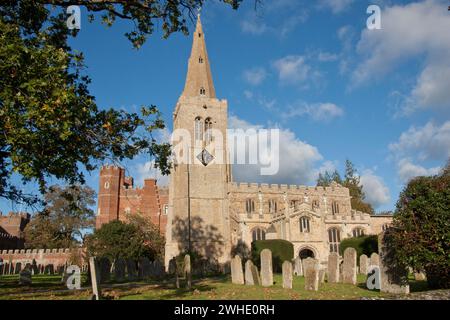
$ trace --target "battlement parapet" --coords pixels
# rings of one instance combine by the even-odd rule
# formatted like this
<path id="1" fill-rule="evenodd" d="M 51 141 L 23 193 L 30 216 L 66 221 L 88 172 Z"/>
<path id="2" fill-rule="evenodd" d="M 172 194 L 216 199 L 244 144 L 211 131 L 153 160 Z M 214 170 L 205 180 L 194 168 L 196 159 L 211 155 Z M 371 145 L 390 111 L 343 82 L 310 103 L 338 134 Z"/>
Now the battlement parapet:
<path id="1" fill-rule="evenodd" d="M 349 189 L 338 184 L 334 184 L 330 186 L 326 187 L 316 186 L 292 185 L 282 184 L 253 183 L 239 182 L 241 183 L 232 182 L 230 188 L 232 192 L 241 192 L 245 193 L 258 192 L 288 193 L 297 194 L 311 195 L 315 194 L 318 195 L 322 195 L 325 193 L 335 195 L 345 196 L 349 196 Z"/>

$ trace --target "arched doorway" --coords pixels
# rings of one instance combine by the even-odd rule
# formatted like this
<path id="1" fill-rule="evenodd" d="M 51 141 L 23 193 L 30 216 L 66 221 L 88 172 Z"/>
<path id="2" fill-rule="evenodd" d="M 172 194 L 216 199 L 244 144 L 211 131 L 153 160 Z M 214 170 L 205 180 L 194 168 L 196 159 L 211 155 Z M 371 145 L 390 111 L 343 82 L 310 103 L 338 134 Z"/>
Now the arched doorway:
<path id="1" fill-rule="evenodd" d="M 314 258 L 315 256 L 314 257 L 314 253 L 311 249 L 305 248 L 301 250 L 300 249 L 299 256 L 301 260 L 305 259 L 309 257 Z"/>

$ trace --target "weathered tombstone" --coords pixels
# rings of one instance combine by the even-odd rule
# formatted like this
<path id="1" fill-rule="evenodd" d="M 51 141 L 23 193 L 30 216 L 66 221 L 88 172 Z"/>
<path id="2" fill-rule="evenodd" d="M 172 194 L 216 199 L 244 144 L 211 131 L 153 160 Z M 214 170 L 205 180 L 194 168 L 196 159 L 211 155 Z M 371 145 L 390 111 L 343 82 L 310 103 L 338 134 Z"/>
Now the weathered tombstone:
<path id="1" fill-rule="evenodd" d="M 252 267 L 254 266 L 251 260 L 247 260 L 245 264 L 245 284 L 248 285 L 255 285 L 255 281 L 254 276 L 252 271 Z"/>
<path id="2" fill-rule="evenodd" d="M 258 268 L 253 264 L 252 263 L 251 269 L 252 275 L 254 282 L 255 285 L 259 285 L 260 286 L 262 284 L 260 274 Z"/>
<path id="3" fill-rule="evenodd" d="M 418 281 L 422 281 L 426 280 L 426 274 L 423 272 L 415 272 L 414 275 L 415 280 Z"/>
<path id="4" fill-rule="evenodd" d="M 320 262 L 316 259 L 309 257 L 307 258 L 302 260 L 303 264 L 303 271 L 305 275 L 307 269 L 309 268 L 313 268 L 315 265 L 319 263 Z"/>
<path id="5" fill-rule="evenodd" d="M 344 254 L 343 275 L 343 280 L 342 278 L 343 283 L 347 283 L 351 284 L 356 285 L 357 281 L 357 272 L 356 268 L 357 260 L 356 262 L 357 256 L 357 251 L 353 248 L 348 247 L 350 248 L 345 249 Z"/>
<path id="6" fill-rule="evenodd" d="M 124 259 L 120 258 L 117 258 L 114 264 L 114 279 L 119 282 L 123 281 L 125 277 L 125 273 L 126 263 Z"/>
<path id="7" fill-rule="evenodd" d="M 314 261 L 314 264 L 304 269 L 305 283 L 305 290 L 312 291 L 317 291 L 319 287 L 319 263 L 316 262 L 315 259 L 311 259 Z M 304 260 L 307 260 L 311 258 L 308 258 Z"/>
<path id="8" fill-rule="evenodd" d="M 15 265 L 14 272 L 14 274 L 19 274 L 22 268 L 22 264 L 19 262 L 18 261 Z"/>
<path id="9" fill-rule="evenodd" d="M 282 265 L 282 276 L 283 282 L 282 284 L 283 288 L 292 289 L 293 273 L 292 267 L 292 263 L 289 261 L 284 261 Z"/>
<path id="10" fill-rule="evenodd" d="M 367 273 L 369 265 L 369 257 L 368 259 L 367 255 L 364 254 L 359 257 L 359 273 L 362 274 L 367 275 Z"/>
<path id="11" fill-rule="evenodd" d="M 169 262 L 169 270 L 168 270 L 170 275 L 175 275 L 175 280 L 176 288 L 180 288 L 179 281 L 178 266 L 176 257 L 173 257 Z"/>
<path id="12" fill-rule="evenodd" d="M 98 273 L 98 269 L 97 262 L 95 257 L 90 257 L 89 260 L 90 272 L 92 288 L 93 296 L 92 295 L 92 300 L 100 300 L 101 296 L 100 281 Z"/>
<path id="13" fill-rule="evenodd" d="M 164 267 L 160 260 L 157 259 L 153 261 L 153 264 L 154 276 L 158 278 L 162 277 L 164 274 Z"/>
<path id="14" fill-rule="evenodd" d="M 379 255 L 375 252 L 371 254 L 370 259 L 370 265 L 374 265 L 379 266 L 380 264 L 379 259 Z"/>
<path id="15" fill-rule="evenodd" d="M 329 254 L 328 259 L 328 282 L 331 283 L 337 283 L 340 281 L 339 262 L 339 254 L 335 252 L 333 252 Z"/>
<path id="16" fill-rule="evenodd" d="M 127 271 L 128 280 L 131 281 L 137 280 L 136 279 L 136 266 L 135 261 L 131 259 L 127 259 L 126 263 Z"/>
<path id="17" fill-rule="evenodd" d="M 409 294 L 410 290 L 408 282 L 408 272 L 406 268 L 403 268 L 394 263 L 394 251 L 390 247 L 386 245 L 386 238 L 384 238 L 388 236 L 388 231 L 385 231 L 378 236 L 378 242 L 380 269 L 380 278 L 381 282 L 380 287 L 380 291 L 389 293 L 398 294 Z"/>
<path id="18" fill-rule="evenodd" d="M 235 284 L 244 284 L 244 279 L 242 267 L 242 263 L 241 259 L 239 255 L 236 255 L 233 259 L 232 257 L 231 265 L 231 269 L 232 283 Z"/>
<path id="19" fill-rule="evenodd" d="M 38 274 L 39 272 L 39 267 L 38 269 L 37 263 L 35 259 L 33 259 L 32 262 L 32 273 L 34 274 Z"/>
<path id="20" fill-rule="evenodd" d="M 31 268 L 25 267 L 24 269 L 20 271 L 19 276 L 19 284 L 22 285 L 31 285 L 32 283 L 32 277 Z"/>
<path id="21" fill-rule="evenodd" d="M 297 276 L 303 276 L 303 269 L 302 262 L 299 256 L 294 259 L 294 274 Z"/>
<path id="22" fill-rule="evenodd" d="M 108 258 L 104 257 L 102 258 L 101 258 L 99 262 L 100 262 L 100 283 L 104 283 L 110 280 L 110 276 L 111 264 Z"/>
<path id="23" fill-rule="evenodd" d="M 75 265 L 71 265 L 66 268 L 65 273 L 67 276 L 66 282 L 65 282 L 68 289 L 71 290 L 77 289 L 78 291 L 81 287 L 81 271 L 79 266 Z"/>
<path id="24" fill-rule="evenodd" d="M 139 277 L 142 279 L 148 279 L 151 275 L 151 270 L 152 266 L 148 258 L 146 257 L 142 257 L 139 261 Z"/>
<path id="25" fill-rule="evenodd" d="M 261 266 L 261 278 L 262 286 L 266 286 L 265 287 L 274 285 L 273 284 L 273 279 L 272 258 L 272 252 L 268 249 L 263 249 L 260 254 Z"/>
<path id="26" fill-rule="evenodd" d="M 326 268 L 324 266 L 320 266 L 319 271 L 319 283 L 323 283 L 325 282 Z"/>
<path id="27" fill-rule="evenodd" d="M 183 272 L 185 277 L 187 281 L 187 288 L 190 289 L 192 288 L 191 262 L 190 255 L 188 254 L 186 254 L 184 258 L 184 268 Z"/>

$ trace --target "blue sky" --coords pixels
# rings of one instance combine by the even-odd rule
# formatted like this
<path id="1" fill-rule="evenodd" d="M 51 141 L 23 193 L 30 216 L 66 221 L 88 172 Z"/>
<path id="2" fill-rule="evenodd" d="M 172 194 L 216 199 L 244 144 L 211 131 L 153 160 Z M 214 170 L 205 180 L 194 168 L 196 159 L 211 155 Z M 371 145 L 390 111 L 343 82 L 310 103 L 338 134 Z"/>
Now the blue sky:
<path id="1" fill-rule="evenodd" d="M 279 0 L 265 1 L 255 12 L 253 0 L 246 0 L 237 12 L 216 1 L 208 1 L 202 12 L 202 19 L 217 97 L 228 100 L 229 126 L 250 126 L 281 129 L 281 170 L 277 176 L 259 176 L 245 170 L 234 170 L 235 180 L 240 181 L 313 185 L 318 172 L 328 169 L 342 171 L 345 159 L 350 159 L 359 171 L 367 198 L 379 211 L 392 209 L 404 184 L 413 176 L 436 173 L 450 155 L 450 27 L 450 15 L 447 11 L 448 0 L 403 1 L 349 0 Z M 123 34 L 133 26 L 125 22 L 118 22 L 109 29 L 97 22 L 88 24 L 86 12 L 82 11 L 82 25 L 78 36 L 71 40 L 72 47 L 84 52 L 92 83 L 90 89 L 100 107 L 112 107 L 135 111 L 141 105 L 156 104 L 162 112 L 170 131 L 173 108 L 183 88 L 192 39 L 181 34 L 174 34 L 164 41 L 158 30 L 140 50 L 134 50 Z M 139 184 L 146 176 L 161 178 L 156 172 L 149 172 L 148 158 L 140 157 L 124 164 Z M 381 9 L 381 30 L 366 29 L 367 6 L 377 3 Z M 88 177 L 88 184 L 97 190 L 98 172 L 94 172 Z M 12 205 L 2 201 L 0 208 L 7 212 Z M 191 22 L 191 32 L 196 25 Z"/>

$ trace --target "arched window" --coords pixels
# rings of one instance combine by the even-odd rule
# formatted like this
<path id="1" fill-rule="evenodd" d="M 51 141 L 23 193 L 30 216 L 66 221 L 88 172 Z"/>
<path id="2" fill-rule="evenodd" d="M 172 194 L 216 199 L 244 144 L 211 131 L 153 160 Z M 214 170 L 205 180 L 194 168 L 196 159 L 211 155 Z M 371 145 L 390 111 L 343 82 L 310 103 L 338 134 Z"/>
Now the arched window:
<path id="1" fill-rule="evenodd" d="M 277 204 L 276 200 L 272 199 L 270 200 L 269 201 L 269 213 L 274 214 L 277 212 Z"/>
<path id="2" fill-rule="evenodd" d="M 310 231 L 310 218 L 303 216 L 302 218 L 301 216 L 299 223 L 300 221 L 300 232 L 303 233 L 309 233 Z"/>
<path id="3" fill-rule="evenodd" d="M 332 212 L 333 216 L 334 214 L 338 214 L 339 212 L 339 203 L 337 201 L 333 201 L 332 204 Z"/>
<path id="4" fill-rule="evenodd" d="M 206 94 L 206 90 L 202 87 L 200 89 L 200 95 L 205 95 Z"/>
<path id="5" fill-rule="evenodd" d="M 105 181 L 104 187 L 105 189 L 109 189 L 110 185 L 108 181 L 106 183 Z"/>
<path id="6" fill-rule="evenodd" d="M 253 213 L 255 210 L 254 201 L 251 199 L 247 199 L 246 202 L 246 212 L 249 214 Z"/>
<path id="7" fill-rule="evenodd" d="M 205 140 L 206 144 L 212 142 L 212 123 L 211 118 L 207 118 L 205 121 Z"/>
<path id="8" fill-rule="evenodd" d="M 199 63 L 203 63 L 203 58 L 201 57 L 199 57 Z"/>
<path id="9" fill-rule="evenodd" d="M 320 204 L 319 206 L 319 200 L 315 199 L 312 201 L 312 208 L 313 210 L 319 208 Z"/>
<path id="10" fill-rule="evenodd" d="M 339 251 L 340 236 L 340 232 L 339 229 L 335 228 L 330 228 L 328 231 L 329 240 L 329 244 L 330 252 L 334 252 L 338 253 Z"/>
<path id="11" fill-rule="evenodd" d="M 352 230 L 353 237 L 365 236 L 364 235 L 364 230 L 361 228 L 356 228 Z"/>
<path id="12" fill-rule="evenodd" d="M 265 230 L 261 228 L 254 228 L 252 232 L 252 241 L 261 240 L 265 240 Z"/>
<path id="13" fill-rule="evenodd" d="M 203 139 L 203 123 L 200 117 L 196 117 L 198 118 L 195 118 L 195 140 L 198 141 L 202 141 Z"/>

